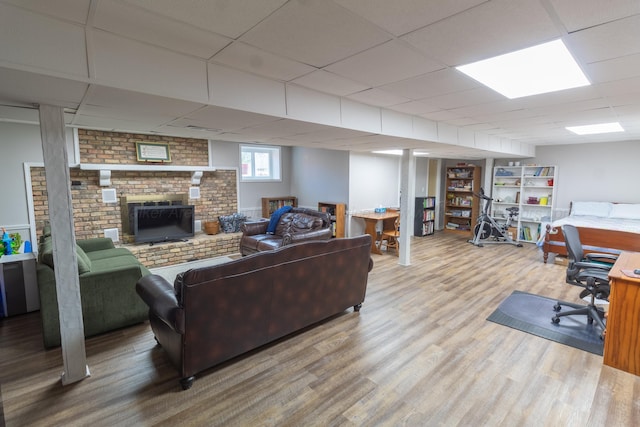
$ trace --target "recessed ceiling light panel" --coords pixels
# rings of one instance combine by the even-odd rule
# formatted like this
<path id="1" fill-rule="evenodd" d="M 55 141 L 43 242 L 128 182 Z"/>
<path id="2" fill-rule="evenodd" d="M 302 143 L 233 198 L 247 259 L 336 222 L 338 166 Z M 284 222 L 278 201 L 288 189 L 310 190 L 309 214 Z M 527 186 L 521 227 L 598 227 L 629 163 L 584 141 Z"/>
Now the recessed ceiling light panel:
<path id="1" fill-rule="evenodd" d="M 579 135 L 599 134 L 606 133 L 621 132 L 625 132 L 621 125 L 617 122 L 612 122 L 610 123 L 605 123 L 589 125 L 579 126 L 566 127 L 566 129 L 570 131 Z"/>
<path id="2" fill-rule="evenodd" d="M 561 39 L 524 49 L 455 68 L 460 71 L 510 99 L 551 92 L 589 85 L 590 83 L 562 41 Z"/>

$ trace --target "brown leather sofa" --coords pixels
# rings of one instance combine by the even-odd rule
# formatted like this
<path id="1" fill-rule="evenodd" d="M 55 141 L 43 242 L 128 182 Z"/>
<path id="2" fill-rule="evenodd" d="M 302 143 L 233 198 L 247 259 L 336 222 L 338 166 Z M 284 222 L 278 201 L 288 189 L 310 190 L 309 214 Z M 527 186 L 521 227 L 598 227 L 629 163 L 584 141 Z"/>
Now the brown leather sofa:
<path id="1" fill-rule="evenodd" d="M 365 235 L 352 238 L 305 242 L 255 254 L 222 264 L 204 268 L 189 270 L 178 275 L 173 286 L 159 275 L 145 276 L 137 282 L 136 290 L 149 307 L 150 325 L 157 341 L 165 349 L 167 356 L 180 373 L 182 388 L 186 390 L 192 386 L 195 375 L 220 363 L 344 311 L 352 306 L 358 312 L 365 298 L 368 275 L 374 264 L 370 256 L 371 236 Z"/>
<path id="2" fill-rule="evenodd" d="M 274 234 L 267 234 L 268 220 L 245 222 L 241 228 L 243 233 L 240 243 L 240 251 L 243 256 L 262 251 L 271 250 L 294 243 L 312 240 L 326 240 L 331 239 L 332 235 L 330 217 L 329 213 L 303 208 L 293 208 L 290 212 L 285 213 L 280 217 Z"/>

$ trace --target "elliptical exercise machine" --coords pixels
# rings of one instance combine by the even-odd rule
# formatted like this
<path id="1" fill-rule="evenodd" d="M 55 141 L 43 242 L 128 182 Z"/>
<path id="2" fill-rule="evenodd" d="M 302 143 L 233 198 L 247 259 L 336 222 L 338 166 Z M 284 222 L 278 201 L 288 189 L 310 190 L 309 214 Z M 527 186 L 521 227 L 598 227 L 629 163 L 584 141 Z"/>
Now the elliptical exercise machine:
<path id="1" fill-rule="evenodd" d="M 507 208 L 508 214 L 507 221 L 503 224 L 496 222 L 489 214 L 492 205 L 493 199 L 485 195 L 483 188 L 480 188 L 479 194 L 474 193 L 474 196 L 478 197 L 484 201 L 484 205 L 474 230 L 474 238 L 467 241 L 481 248 L 485 244 L 491 244 L 504 243 L 513 245 L 520 247 L 524 246 L 508 235 L 508 230 L 514 218 L 518 216 L 519 212 L 519 207 L 511 207 Z"/>

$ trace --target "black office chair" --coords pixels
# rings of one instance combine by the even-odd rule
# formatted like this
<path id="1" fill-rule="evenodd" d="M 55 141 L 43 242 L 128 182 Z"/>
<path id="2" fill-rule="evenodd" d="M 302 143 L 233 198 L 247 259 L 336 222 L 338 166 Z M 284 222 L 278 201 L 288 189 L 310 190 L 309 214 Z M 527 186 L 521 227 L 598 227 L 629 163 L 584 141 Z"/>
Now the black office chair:
<path id="1" fill-rule="evenodd" d="M 568 255 L 568 264 L 566 274 L 566 283 L 585 288 L 580 294 L 580 299 L 590 295 L 590 303 L 586 305 L 558 301 L 554 307 L 556 314 L 552 318 L 552 322 L 556 324 L 560 322 L 560 317 L 572 315 L 587 315 L 589 325 L 595 321 L 603 331 L 605 330 L 604 317 L 604 311 L 595 305 L 595 299 L 608 300 L 610 290 L 608 274 L 618 255 L 599 253 L 591 253 L 585 254 L 579 237 L 577 227 L 565 224 L 562 228 Z M 573 308 L 573 310 L 560 312 L 563 306 Z"/>

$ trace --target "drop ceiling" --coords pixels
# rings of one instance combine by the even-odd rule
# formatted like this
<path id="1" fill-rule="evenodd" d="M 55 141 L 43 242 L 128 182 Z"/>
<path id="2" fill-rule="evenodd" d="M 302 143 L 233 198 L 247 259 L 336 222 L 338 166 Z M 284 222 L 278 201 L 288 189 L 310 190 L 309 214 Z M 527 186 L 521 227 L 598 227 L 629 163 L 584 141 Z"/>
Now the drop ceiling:
<path id="1" fill-rule="evenodd" d="M 27 122 L 34 117 L 32 106 L 43 103 L 66 107 L 68 124 L 75 126 L 233 141 L 360 151 L 413 148 L 444 158 L 525 157 L 541 145 L 640 140 L 640 2 L 636 0 L 465 0 L 454 1 L 416 0 L 115 0 L 0 0 L 0 113 L 15 120 L 15 107 L 24 109 Z M 509 100 L 456 71 L 454 67 L 559 38 L 563 40 L 591 82 L 591 86 Z M 564 127 L 618 121 L 626 132 L 603 135 L 577 136 Z M 238 89 L 254 81 L 262 90 L 255 99 Z"/>

